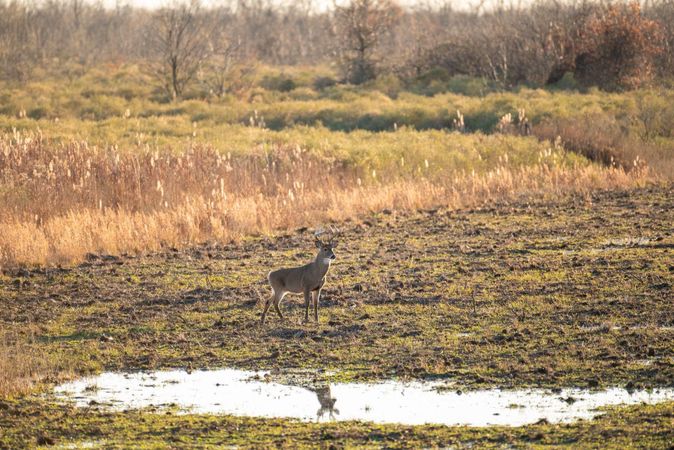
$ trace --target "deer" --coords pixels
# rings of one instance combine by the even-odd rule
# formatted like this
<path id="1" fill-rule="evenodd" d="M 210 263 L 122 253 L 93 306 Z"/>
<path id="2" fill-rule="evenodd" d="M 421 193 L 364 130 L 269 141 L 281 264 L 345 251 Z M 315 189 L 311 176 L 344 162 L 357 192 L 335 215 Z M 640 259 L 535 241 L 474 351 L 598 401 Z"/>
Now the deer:
<path id="1" fill-rule="evenodd" d="M 309 313 L 310 301 L 313 301 L 315 322 L 318 323 L 318 307 L 321 291 L 326 281 L 326 277 L 331 264 L 336 258 L 334 251 L 337 245 L 337 240 L 339 236 L 339 230 L 332 228 L 328 241 L 320 238 L 324 230 L 317 230 L 314 235 L 315 244 L 318 249 L 318 253 L 313 261 L 300 267 L 290 268 L 283 268 L 269 272 L 267 278 L 272 290 L 271 296 L 266 300 L 261 319 L 261 326 L 265 323 L 267 312 L 272 304 L 278 315 L 283 321 L 284 317 L 279 306 L 285 295 L 291 293 L 304 295 L 305 307 L 304 323 L 309 322 Z"/>

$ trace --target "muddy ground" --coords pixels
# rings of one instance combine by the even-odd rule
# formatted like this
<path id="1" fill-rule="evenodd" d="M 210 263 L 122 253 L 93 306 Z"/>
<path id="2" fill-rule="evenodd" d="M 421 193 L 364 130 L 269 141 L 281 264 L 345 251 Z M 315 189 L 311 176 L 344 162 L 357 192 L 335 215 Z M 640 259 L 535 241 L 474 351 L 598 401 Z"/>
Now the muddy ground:
<path id="1" fill-rule="evenodd" d="M 305 368 L 338 370 L 337 379 L 443 378 L 453 390 L 492 386 L 592 387 L 614 385 L 629 387 L 674 386 L 674 184 L 622 192 L 606 192 L 551 201 L 542 199 L 494 205 L 467 211 L 435 210 L 406 214 L 388 210 L 367 219 L 338 224 L 344 233 L 321 300 L 319 324 L 303 324 L 302 297 L 288 296 L 281 307 L 287 318 L 282 321 L 272 311 L 265 326 L 259 326 L 262 299 L 269 293 L 265 278 L 269 269 L 305 263 L 314 256 L 311 230 L 229 244 L 207 244 L 185 251 L 171 250 L 141 257 L 93 255 L 80 267 L 5 271 L 0 280 L 0 324 L 5 333 L 31 342 L 55 364 L 82 373 L 109 370 L 129 370 L 184 367 Z M 11 417 L 38 407 L 26 397 L 0 406 L 0 419 L 17 433 L 24 423 Z M 650 409 L 658 420 L 672 423 L 672 404 Z M 315 426 L 306 432 L 323 433 L 340 425 Z M 361 433 L 354 443 L 377 443 Z M 674 435 L 671 427 L 665 427 L 664 442 Z M 440 440 L 420 441 L 429 446 L 451 441 Z M 230 424 L 253 420 L 228 418 Z"/>

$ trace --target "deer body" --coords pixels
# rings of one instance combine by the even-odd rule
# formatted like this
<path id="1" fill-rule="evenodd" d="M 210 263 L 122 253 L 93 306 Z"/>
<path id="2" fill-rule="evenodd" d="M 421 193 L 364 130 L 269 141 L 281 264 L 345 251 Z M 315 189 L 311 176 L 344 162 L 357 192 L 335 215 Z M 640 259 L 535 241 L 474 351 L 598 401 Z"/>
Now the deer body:
<path id="1" fill-rule="evenodd" d="M 272 304 L 279 317 L 283 319 L 283 315 L 280 310 L 279 304 L 287 293 L 303 294 L 305 302 L 305 321 L 309 321 L 309 308 L 312 301 L 314 306 L 314 319 L 318 323 L 318 304 L 321 290 L 325 283 L 327 273 L 331 263 L 336 257 L 333 251 L 335 244 L 322 242 L 317 237 L 316 244 L 319 249 L 317 256 L 311 263 L 295 268 L 284 268 L 272 271 L 268 275 L 268 280 L 272 289 L 272 293 L 265 304 L 260 323 L 264 324 L 268 310 Z"/>

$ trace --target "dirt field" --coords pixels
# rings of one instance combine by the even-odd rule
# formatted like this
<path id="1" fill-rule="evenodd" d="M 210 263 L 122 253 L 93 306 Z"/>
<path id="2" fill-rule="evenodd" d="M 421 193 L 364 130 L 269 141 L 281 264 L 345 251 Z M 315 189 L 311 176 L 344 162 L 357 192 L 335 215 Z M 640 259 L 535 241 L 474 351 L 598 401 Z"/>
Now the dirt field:
<path id="1" fill-rule="evenodd" d="M 272 268 L 303 263 L 314 256 L 310 229 L 272 238 L 253 238 L 239 244 L 205 245 L 187 252 L 171 251 L 137 258 L 91 255 L 88 262 L 70 269 L 13 270 L 2 275 L 0 296 L 8 300 L 0 311 L 0 323 L 10 336 L 29 341 L 54 364 L 78 373 L 175 367 L 200 368 L 207 367 L 339 369 L 335 379 L 425 378 L 442 376 L 453 390 L 484 386 L 515 387 L 673 386 L 674 382 L 674 234 L 674 184 L 625 192 L 598 193 L 588 197 L 494 205 L 467 211 L 428 211 L 405 215 L 389 211 L 362 221 L 339 224 L 344 234 L 319 307 L 320 324 L 302 324 L 301 296 L 288 296 L 281 307 L 287 318 L 283 322 L 272 312 L 266 325 L 259 326 L 262 298 L 268 295 L 265 274 Z M 51 400 L 34 397 L 0 403 L 0 447 L 68 441 L 76 436 L 92 435 L 108 444 L 128 445 L 151 435 L 148 441 L 174 445 L 197 434 L 207 443 L 237 442 L 247 428 L 260 431 L 248 445 L 281 444 L 283 429 L 308 446 L 330 435 L 358 445 L 443 445 L 470 441 L 488 445 L 546 443 L 564 444 L 610 442 L 618 447 L 631 443 L 664 448 L 674 437 L 672 404 L 634 408 L 587 423 L 559 426 L 542 424 L 519 429 L 373 426 L 349 423 L 303 426 L 290 421 L 183 416 L 160 422 L 153 414 L 111 414 L 93 410 L 86 415 L 66 406 L 43 407 Z M 161 437 L 152 434 L 162 426 L 173 429 Z"/>

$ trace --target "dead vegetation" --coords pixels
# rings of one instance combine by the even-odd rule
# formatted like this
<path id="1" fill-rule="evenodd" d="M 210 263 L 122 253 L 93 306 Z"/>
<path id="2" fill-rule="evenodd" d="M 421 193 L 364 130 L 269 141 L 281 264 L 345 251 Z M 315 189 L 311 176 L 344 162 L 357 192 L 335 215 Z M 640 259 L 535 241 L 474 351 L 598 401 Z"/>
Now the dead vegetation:
<path id="1" fill-rule="evenodd" d="M 575 118 L 558 118 L 541 122 L 532 128 L 532 133 L 540 139 L 557 141 L 567 149 L 582 155 L 593 161 L 608 167 L 619 167 L 626 171 L 641 171 L 647 164 L 651 169 L 652 174 L 665 179 L 670 179 L 674 173 L 674 160 L 670 157 L 671 146 L 664 144 L 656 145 L 654 141 L 637 137 L 627 132 L 623 124 L 616 120 L 599 114 Z"/>
<path id="2" fill-rule="evenodd" d="M 571 167 L 551 166 L 546 162 L 555 158 L 553 148 L 534 166 L 512 167 L 505 162 L 482 174 L 441 171 L 433 177 L 414 177 L 380 176 L 381 181 L 363 183 L 360 177 L 362 169 L 310 155 L 297 146 L 275 146 L 269 153 L 232 157 L 202 146 L 193 146 L 182 152 L 159 152 L 146 149 L 130 152 L 88 146 L 86 142 L 48 143 L 37 136 L 15 134 L 0 141 L 0 164 L 4 189 L 0 195 L 4 207 L 0 213 L 0 265 L 65 264 L 81 261 L 87 253 L 136 253 L 170 247 L 182 247 L 211 240 L 226 242 L 249 235 L 354 218 L 385 209 L 412 210 L 439 206 L 458 208 L 500 199 L 628 187 L 645 182 L 647 169 L 627 171 L 620 167 L 578 166 Z M 321 173 L 320 184 L 316 182 L 316 173 Z"/>

